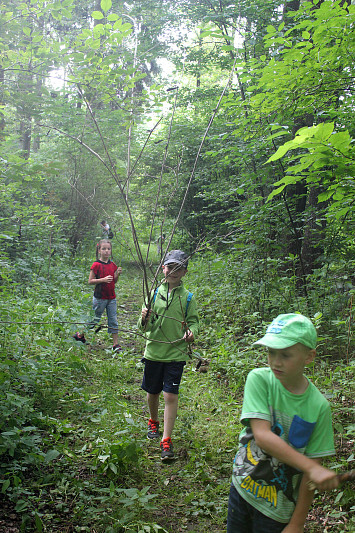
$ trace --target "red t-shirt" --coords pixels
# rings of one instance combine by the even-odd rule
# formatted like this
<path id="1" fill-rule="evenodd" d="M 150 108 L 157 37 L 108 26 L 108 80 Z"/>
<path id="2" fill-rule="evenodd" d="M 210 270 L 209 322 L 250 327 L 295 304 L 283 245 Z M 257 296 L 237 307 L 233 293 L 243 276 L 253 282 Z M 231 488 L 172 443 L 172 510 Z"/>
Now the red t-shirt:
<path id="1" fill-rule="evenodd" d="M 115 263 L 110 260 L 106 263 L 98 260 L 92 264 L 91 269 L 94 272 L 96 279 L 103 278 L 111 274 L 114 278 L 114 274 L 118 267 Z M 113 299 L 116 297 L 115 292 L 115 283 L 114 279 L 109 283 L 100 283 L 95 286 L 95 291 L 94 295 L 101 299 Z M 97 292 L 101 293 L 100 295 L 96 295 Z"/>

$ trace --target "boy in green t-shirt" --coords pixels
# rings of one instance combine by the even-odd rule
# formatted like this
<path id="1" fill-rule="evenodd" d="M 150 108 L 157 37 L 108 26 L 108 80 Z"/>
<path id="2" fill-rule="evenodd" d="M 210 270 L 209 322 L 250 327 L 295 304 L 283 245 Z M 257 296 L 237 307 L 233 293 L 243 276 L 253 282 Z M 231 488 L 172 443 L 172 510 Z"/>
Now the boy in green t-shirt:
<path id="1" fill-rule="evenodd" d="M 304 524 L 314 495 L 307 482 L 313 482 L 318 490 L 328 490 L 336 488 L 339 483 L 336 473 L 321 466 L 320 459 L 335 453 L 329 403 L 303 373 L 305 365 L 312 362 L 316 354 L 316 330 L 309 319 L 299 314 L 284 314 L 278 316 L 268 328 L 264 337 L 255 343 L 268 347 L 268 368 L 258 368 L 249 373 L 245 387 L 241 421 L 245 427 L 240 434 L 238 451 L 234 460 L 232 482 L 229 498 L 227 528 L 227 533 L 300 533 L 304 531 Z"/>

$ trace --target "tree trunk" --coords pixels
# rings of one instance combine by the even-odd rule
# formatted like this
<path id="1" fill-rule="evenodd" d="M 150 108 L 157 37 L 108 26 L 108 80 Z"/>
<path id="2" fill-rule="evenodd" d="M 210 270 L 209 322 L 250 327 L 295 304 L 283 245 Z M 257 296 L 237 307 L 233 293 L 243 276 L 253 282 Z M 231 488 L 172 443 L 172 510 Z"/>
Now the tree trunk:
<path id="1" fill-rule="evenodd" d="M 30 156 L 31 140 L 31 134 L 32 130 L 31 117 L 27 116 L 21 119 L 20 126 L 20 148 L 23 154 L 24 159 L 28 160 Z"/>
<path id="2" fill-rule="evenodd" d="M 325 207 L 325 203 L 318 203 L 318 196 L 321 191 L 320 187 L 313 186 L 310 189 L 307 201 L 306 219 L 305 221 L 302 246 L 302 257 L 304 268 L 304 274 L 311 274 L 316 266 L 317 260 L 324 253 L 323 242 L 325 234 L 326 224 L 323 214 L 323 208 Z"/>
<path id="3" fill-rule="evenodd" d="M 0 141 L 4 140 L 4 136 L 5 122 L 4 114 L 0 111 Z M 1 67 L 0 70 L 0 88 L 4 83 L 4 71 Z M 3 98 L 1 98 L 0 102 L 0 106 L 4 106 L 5 104 L 3 100 Z"/>

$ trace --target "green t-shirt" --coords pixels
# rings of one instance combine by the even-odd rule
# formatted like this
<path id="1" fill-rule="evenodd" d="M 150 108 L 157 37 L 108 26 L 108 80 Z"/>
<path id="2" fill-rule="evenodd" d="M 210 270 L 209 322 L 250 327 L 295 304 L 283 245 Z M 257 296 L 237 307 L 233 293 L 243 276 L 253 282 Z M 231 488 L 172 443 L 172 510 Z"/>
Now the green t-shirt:
<path id="1" fill-rule="evenodd" d="M 187 352 L 188 348 L 188 344 L 183 338 L 186 330 L 185 323 L 196 339 L 199 331 L 199 317 L 195 298 L 193 295 L 187 306 L 187 300 L 189 292 L 184 286 L 182 282 L 168 294 L 168 283 L 163 282 L 159 287 L 155 300 L 152 306 L 152 313 L 147 323 L 143 328 L 141 318 L 138 322 L 138 327 L 143 330 L 147 339 L 144 355 L 145 358 L 150 360 L 167 362 L 172 361 L 186 361 L 189 357 Z"/>
<path id="2" fill-rule="evenodd" d="M 281 523 L 289 523 L 297 500 L 302 473 L 270 456 L 256 445 L 250 425 L 250 419 L 260 419 L 269 421 L 273 432 L 299 452 L 311 458 L 318 458 L 335 454 L 334 446 L 330 406 L 327 400 L 311 382 L 303 394 L 297 395 L 290 392 L 277 380 L 269 368 L 260 368 L 250 372 L 246 380 L 241 420 L 245 427 L 239 436 L 239 448 L 234 460 L 232 481 L 239 494 L 255 508 L 265 515 Z"/>

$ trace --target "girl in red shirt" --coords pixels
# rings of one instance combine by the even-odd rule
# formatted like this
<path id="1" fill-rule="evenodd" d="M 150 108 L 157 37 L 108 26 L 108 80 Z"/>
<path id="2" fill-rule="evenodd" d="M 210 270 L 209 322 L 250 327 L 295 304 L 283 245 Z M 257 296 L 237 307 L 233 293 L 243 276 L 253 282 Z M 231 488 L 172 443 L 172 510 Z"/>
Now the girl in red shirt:
<path id="1" fill-rule="evenodd" d="M 121 348 L 118 342 L 118 334 L 117 305 L 115 291 L 115 284 L 123 269 L 117 266 L 111 259 L 112 247 L 111 242 L 107 239 L 101 239 L 97 245 L 96 252 L 96 260 L 91 267 L 88 283 L 95 286 L 93 301 L 93 309 L 95 314 L 94 325 L 99 322 L 104 311 L 106 311 L 108 322 L 108 332 L 112 334 L 113 342 L 113 351 L 119 351 Z M 84 335 L 77 332 L 74 336 L 75 339 L 82 342 L 86 342 Z"/>

